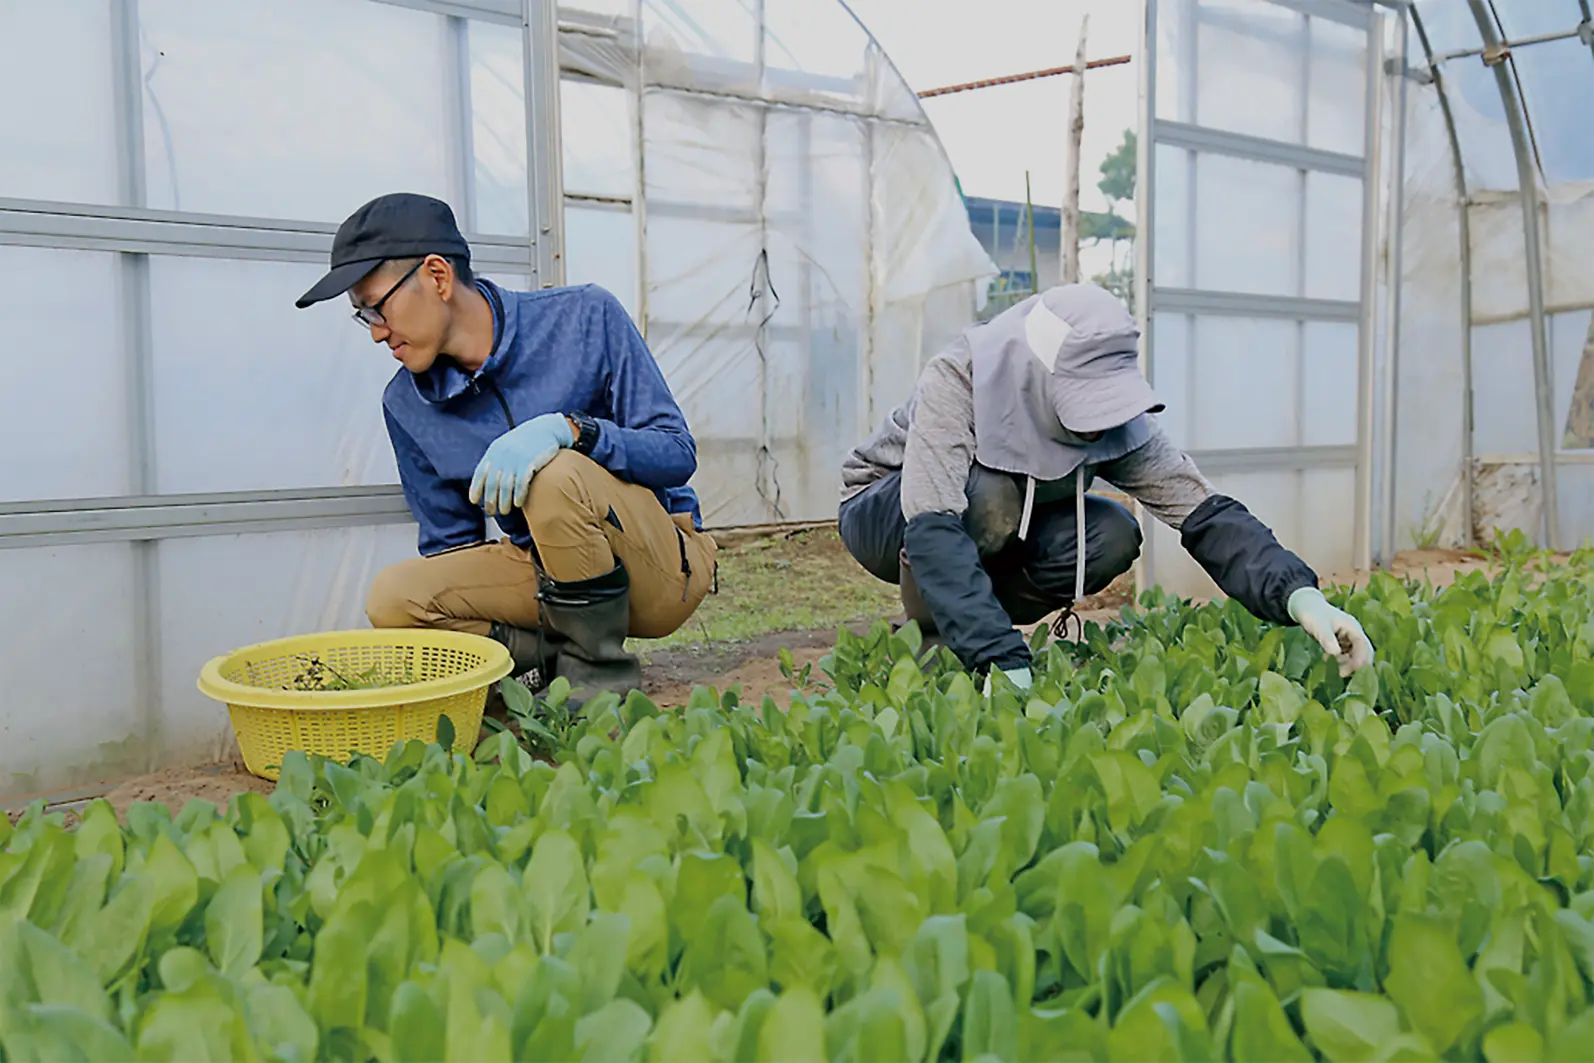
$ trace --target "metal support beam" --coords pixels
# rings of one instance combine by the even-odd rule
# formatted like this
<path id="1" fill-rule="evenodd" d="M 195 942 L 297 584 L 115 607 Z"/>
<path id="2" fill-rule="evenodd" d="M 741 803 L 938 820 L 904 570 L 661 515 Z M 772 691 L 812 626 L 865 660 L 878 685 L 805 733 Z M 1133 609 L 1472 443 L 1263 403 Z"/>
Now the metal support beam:
<path id="1" fill-rule="evenodd" d="M 1444 75 L 1433 63 L 1433 51 L 1420 12 L 1414 6 L 1410 11 L 1414 31 L 1433 71 L 1432 83 L 1436 92 L 1451 151 L 1459 225 L 1460 297 L 1460 346 L 1463 398 L 1462 406 L 1460 475 L 1463 518 L 1463 545 L 1473 546 L 1473 488 L 1472 463 L 1474 444 L 1474 414 L 1472 322 L 1473 290 L 1469 195 L 1465 167 L 1455 120 Z"/>
<path id="2" fill-rule="evenodd" d="M 533 243 L 530 263 L 533 288 L 549 288 L 565 284 L 560 87 L 557 0 L 521 0 L 527 134 L 526 141 L 528 177 L 528 222 Z"/>
<path id="3" fill-rule="evenodd" d="M 1354 566 L 1364 570 L 1371 567 L 1372 553 L 1374 438 L 1374 363 L 1376 330 L 1378 238 L 1378 190 L 1382 164 L 1382 75 L 1384 52 L 1380 14 L 1370 9 L 1367 14 L 1366 120 L 1363 179 L 1362 267 L 1358 345 L 1357 439 L 1358 452 L 1355 515 Z"/>
<path id="4" fill-rule="evenodd" d="M 364 487 L 181 495 L 147 495 L 124 498 L 83 499 L 51 503 L 14 503 L 0 506 L 0 549 L 96 542 L 154 542 L 165 539 L 310 528 L 379 525 L 413 520 L 399 486 Z"/>
<path id="5" fill-rule="evenodd" d="M 1276 5 L 1290 9 L 1312 17 L 1331 21 L 1361 29 L 1367 26 L 1367 8 L 1365 3 L 1358 3 L 1353 0 L 1270 0 Z"/>
<path id="6" fill-rule="evenodd" d="M 1150 308 L 1153 313 L 1163 312 L 1305 321 L 1357 322 L 1361 315 L 1361 305 L 1355 302 L 1283 296 L 1273 296 L 1191 289 L 1152 288 L 1150 294 Z"/>
<path id="7" fill-rule="evenodd" d="M 382 3 L 453 17 L 475 19 L 508 25 L 521 25 L 520 0 L 375 0 Z"/>
<path id="8" fill-rule="evenodd" d="M 148 209 L 136 206 L 107 206 L 0 198 L 0 244 L 151 254 L 166 254 L 218 258 L 307 262 L 325 266 L 336 225 L 287 220 L 234 217 Z M 529 243 L 525 237 L 467 234 L 474 264 L 480 269 L 525 272 Z"/>
<path id="9" fill-rule="evenodd" d="M 1518 164 L 1519 193 L 1524 217 L 1524 231 L 1540 461 L 1541 490 L 1543 494 L 1544 543 L 1552 550 L 1560 550 L 1560 533 L 1555 461 L 1553 379 L 1550 366 L 1545 316 L 1539 214 L 1538 173 L 1526 128 L 1526 120 L 1511 71 L 1505 62 L 1493 66 Z M 1501 42 L 1485 0 L 1468 0 L 1486 49 L 1497 49 Z"/>
<path id="10" fill-rule="evenodd" d="M 1297 169 L 1359 178 L 1363 175 L 1364 160 L 1356 156 L 1306 147 L 1290 143 L 1165 120 L 1156 120 L 1153 127 L 1155 141 L 1160 144 L 1285 166 Z"/>
<path id="11" fill-rule="evenodd" d="M 1387 563 L 1395 557 L 1397 529 L 1396 492 L 1398 448 L 1398 408 L 1400 352 L 1400 323 L 1403 287 L 1403 243 L 1407 108 L 1409 79 L 1397 77 L 1394 95 L 1395 113 L 1392 117 L 1392 145 L 1394 156 L 1391 167 L 1390 230 L 1387 242 L 1388 264 L 1386 276 L 1388 297 L 1384 383 L 1383 438 L 1382 525 L 1380 537 L 1380 561 Z M 1404 70 L 1409 56 L 1409 27 L 1402 9 L 1399 22 L 1400 44 L 1395 70 Z"/>

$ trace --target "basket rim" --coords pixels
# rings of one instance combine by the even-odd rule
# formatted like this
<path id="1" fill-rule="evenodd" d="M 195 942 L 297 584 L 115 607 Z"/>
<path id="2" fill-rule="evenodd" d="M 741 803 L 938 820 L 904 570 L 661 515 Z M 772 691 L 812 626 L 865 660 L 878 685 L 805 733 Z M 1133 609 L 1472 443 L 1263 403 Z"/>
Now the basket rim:
<path id="1" fill-rule="evenodd" d="M 229 705 L 308 712 L 388 708 L 427 702 L 473 691 L 508 676 L 513 669 L 513 661 L 506 647 L 491 638 L 462 632 L 420 628 L 372 629 L 323 631 L 268 640 L 240 647 L 210 659 L 201 669 L 196 685 L 204 695 Z M 289 691 L 241 684 L 223 677 L 222 670 L 246 656 L 284 656 L 299 652 L 324 652 L 330 644 L 338 646 L 363 645 L 402 645 L 442 649 L 457 649 L 483 655 L 485 662 L 458 675 L 391 687 L 342 691 Z"/>

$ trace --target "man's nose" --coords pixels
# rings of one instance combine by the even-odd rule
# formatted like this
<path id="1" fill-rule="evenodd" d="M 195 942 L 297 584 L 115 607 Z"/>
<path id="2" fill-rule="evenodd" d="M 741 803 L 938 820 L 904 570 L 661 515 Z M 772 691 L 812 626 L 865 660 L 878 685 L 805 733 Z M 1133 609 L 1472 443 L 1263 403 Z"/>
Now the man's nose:
<path id="1" fill-rule="evenodd" d="M 391 335 L 391 329 L 384 324 L 372 324 L 368 326 L 370 331 L 373 343 L 385 343 Z"/>

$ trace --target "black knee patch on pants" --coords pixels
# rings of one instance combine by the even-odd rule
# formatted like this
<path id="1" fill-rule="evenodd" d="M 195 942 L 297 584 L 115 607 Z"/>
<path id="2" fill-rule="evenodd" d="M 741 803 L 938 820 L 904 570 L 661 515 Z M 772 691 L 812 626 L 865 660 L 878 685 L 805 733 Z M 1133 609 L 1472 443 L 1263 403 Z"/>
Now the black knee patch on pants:
<path id="1" fill-rule="evenodd" d="M 997 596 L 1015 623 L 1030 624 L 1074 602 L 1077 544 L 1074 506 L 1058 504 L 1036 515 L 1019 561 L 995 581 Z M 1143 546 L 1143 532 L 1128 508 L 1099 496 L 1086 496 L 1086 550 L 1084 594 L 1097 594 L 1132 567 Z"/>

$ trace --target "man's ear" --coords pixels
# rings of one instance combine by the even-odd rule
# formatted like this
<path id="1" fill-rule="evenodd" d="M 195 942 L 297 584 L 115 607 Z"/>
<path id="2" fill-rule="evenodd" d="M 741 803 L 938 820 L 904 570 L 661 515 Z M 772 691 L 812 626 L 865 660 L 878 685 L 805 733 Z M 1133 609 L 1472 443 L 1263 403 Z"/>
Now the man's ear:
<path id="1" fill-rule="evenodd" d="M 428 256 L 422 268 L 431 283 L 435 285 L 440 298 L 446 302 L 450 300 L 455 289 L 457 280 L 449 262 L 440 255 L 433 254 Z"/>

